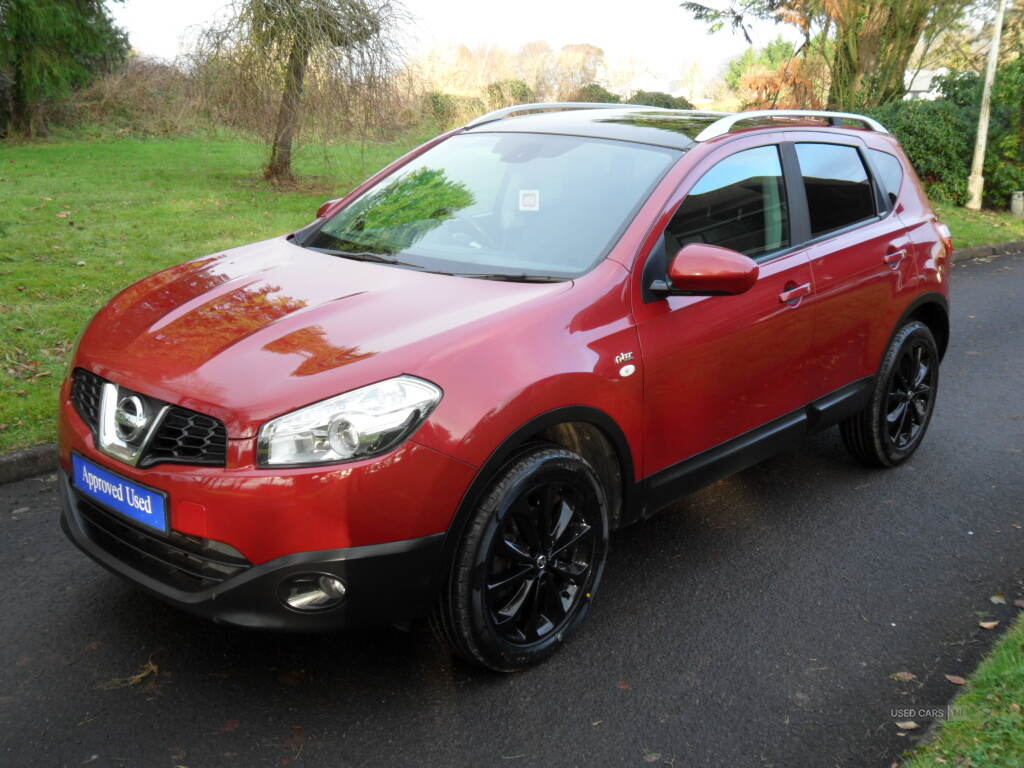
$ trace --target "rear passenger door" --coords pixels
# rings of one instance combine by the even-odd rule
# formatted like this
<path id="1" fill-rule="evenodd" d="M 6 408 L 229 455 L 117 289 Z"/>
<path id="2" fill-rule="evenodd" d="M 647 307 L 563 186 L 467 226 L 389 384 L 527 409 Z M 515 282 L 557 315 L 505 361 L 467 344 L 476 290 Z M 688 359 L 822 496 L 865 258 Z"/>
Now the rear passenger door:
<path id="1" fill-rule="evenodd" d="M 867 148 L 854 138 L 830 137 L 792 143 L 806 195 L 810 263 L 815 289 L 808 302 L 814 313 L 814 332 L 811 350 L 810 399 L 817 399 L 876 372 L 882 351 L 893 329 L 892 307 L 898 303 L 898 294 L 916 277 L 907 228 L 892 209 L 893 205 L 876 180 L 876 173 Z"/>

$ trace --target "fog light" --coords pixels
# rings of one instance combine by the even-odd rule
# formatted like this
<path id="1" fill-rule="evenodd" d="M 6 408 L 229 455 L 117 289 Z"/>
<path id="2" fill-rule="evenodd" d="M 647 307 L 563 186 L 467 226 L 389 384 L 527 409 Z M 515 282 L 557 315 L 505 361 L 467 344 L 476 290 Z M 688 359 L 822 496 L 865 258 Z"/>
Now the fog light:
<path id="1" fill-rule="evenodd" d="M 280 591 L 282 601 L 292 609 L 309 612 L 323 610 L 333 607 L 342 601 L 347 591 L 344 582 L 337 577 L 323 574 L 300 574 L 289 578 L 282 583 Z"/>

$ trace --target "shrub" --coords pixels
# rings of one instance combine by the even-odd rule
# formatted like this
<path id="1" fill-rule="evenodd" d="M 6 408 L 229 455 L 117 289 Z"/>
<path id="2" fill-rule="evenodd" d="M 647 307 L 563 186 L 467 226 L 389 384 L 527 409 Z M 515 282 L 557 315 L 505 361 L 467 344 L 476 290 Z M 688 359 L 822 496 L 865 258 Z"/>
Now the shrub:
<path id="1" fill-rule="evenodd" d="M 597 83 L 591 83 L 578 89 L 568 100 L 574 102 L 613 103 L 621 102 L 621 98 Z"/>
<path id="2" fill-rule="evenodd" d="M 936 79 L 935 84 L 942 96 L 934 101 L 906 101 L 894 102 L 868 111 L 898 137 L 932 198 L 961 204 L 966 202 L 967 182 L 973 155 L 982 86 L 981 76 L 972 72 L 954 72 Z M 1024 60 L 1016 60 L 998 69 L 992 97 L 992 107 L 983 173 L 985 178 L 984 200 L 987 207 L 1008 208 L 1012 192 L 1024 188 L 1024 149 L 1021 137 L 1021 104 L 1024 99 Z"/>
<path id="3" fill-rule="evenodd" d="M 124 66 L 101 78 L 88 87 L 72 95 L 70 102 L 69 119 L 74 123 L 90 125 L 104 125 L 120 130 L 145 135 L 165 135 L 189 133 L 198 128 L 201 122 L 198 105 L 188 76 L 176 66 L 159 61 L 133 55 Z"/>
<path id="4" fill-rule="evenodd" d="M 986 204 L 1002 208 L 1008 208 L 1012 192 L 1024 188 L 1024 142 L 1021 105 L 1024 101 L 1024 59 L 1017 59 L 998 68 L 993 88 L 988 138 L 983 174 L 985 178 L 984 196 Z M 982 88 L 982 77 L 974 72 L 953 72 L 936 80 L 936 85 L 947 101 L 956 105 L 963 111 L 965 128 L 969 135 L 972 154 Z"/>
<path id="5" fill-rule="evenodd" d="M 529 103 L 537 101 L 535 92 L 526 82 L 520 79 L 509 79 L 490 83 L 486 89 L 488 104 L 492 110 L 507 106 Z"/>
<path id="6" fill-rule="evenodd" d="M 967 116 L 964 110 L 945 98 L 932 101 L 922 100 L 898 101 L 864 111 L 877 119 L 898 138 L 932 199 L 961 204 L 966 200 L 967 180 L 970 168 L 973 131 L 967 123 Z"/>
<path id="7" fill-rule="evenodd" d="M 689 110 L 694 108 L 693 104 L 683 97 L 676 97 L 664 92 L 637 90 L 627 102 L 631 104 L 643 105 L 673 109 L 684 109 Z"/>
<path id="8" fill-rule="evenodd" d="M 484 101 L 479 98 L 462 96 L 434 91 L 423 94 L 423 111 L 428 119 L 431 119 L 443 128 L 448 128 L 463 124 L 487 111 Z"/>

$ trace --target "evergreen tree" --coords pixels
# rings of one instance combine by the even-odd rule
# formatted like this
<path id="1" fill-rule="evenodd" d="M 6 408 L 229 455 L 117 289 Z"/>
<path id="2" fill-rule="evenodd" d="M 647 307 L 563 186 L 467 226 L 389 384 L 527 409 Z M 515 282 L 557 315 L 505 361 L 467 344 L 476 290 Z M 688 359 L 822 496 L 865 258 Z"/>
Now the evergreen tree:
<path id="1" fill-rule="evenodd" d="M 127 34 L 115 26 L 102 0 L 0 0 L 0 137 L 16 131 L 29 135 L 45 133 L 50 112 L 76 88 L 86 85 L 92 78 L 124 61 L 129 49 Z"/>

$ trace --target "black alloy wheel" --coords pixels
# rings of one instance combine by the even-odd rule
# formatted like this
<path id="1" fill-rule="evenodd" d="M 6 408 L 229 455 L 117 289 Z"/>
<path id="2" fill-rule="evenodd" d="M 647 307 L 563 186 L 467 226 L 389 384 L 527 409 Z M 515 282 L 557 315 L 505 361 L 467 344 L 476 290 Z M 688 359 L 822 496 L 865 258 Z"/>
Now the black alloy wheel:
<path id="1" fill-rule="evenodd" d="M 932 351 L 922 339 L 916 339 L 902 348 L 890 378 L 886 408 L 886 435 L 897 450 L 903 451 L 915 443 L 927 423 L 932 407 L 937 360 L 933 358 Z"/>
<path id="2" fill-rule="evenodd" d="M 487 574 L 484 599 L 496 631 L 510 644 L 531 644 L 562 628 L 571 615 L 594 568 L 597 543 L 594 525 L 589 522 L 583 495 L 570 479 L 549 478 L 527 488 L 512 503 L 500 523 L 487 558 Z"/>
<path id="3" fill-rule="evenodd" d="M 456 654 L 477 665 L 504 672 L 522 670 L 549 657 L 586 617 L 600 582 L 608 550 L 608 511 L 605 491 L 595 471 L 581 456 L 561 447 L 543 444 L 526 449 L 501 469 L 466 524 L 448 581 L 432 618 L 435 629 Z"/>
<path id="4" fill-rule="evenodd" d="M 910 457 L 921 443 L 933 414 L 938 387 L 940 355 L 933 335 L 928 326 L 918 321 L 909 321 L 896 332 L 888 347 L 879 370 L 870 402 L 863 411 L 839 425 L 843 441 L 850 453 L 861 462 L 870 466 L 896 466 Z"/>

